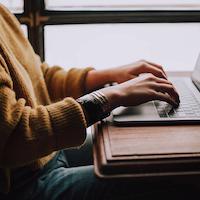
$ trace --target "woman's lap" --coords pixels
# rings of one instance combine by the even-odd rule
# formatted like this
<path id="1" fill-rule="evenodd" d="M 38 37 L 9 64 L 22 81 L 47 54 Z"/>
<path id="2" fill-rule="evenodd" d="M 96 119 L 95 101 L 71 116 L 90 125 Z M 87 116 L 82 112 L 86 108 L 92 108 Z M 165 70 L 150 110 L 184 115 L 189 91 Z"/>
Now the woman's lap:
<path id="1" fill-rule="evenodd" d="M 191 187 L 188 185 L 180 185 L 169 183 L 150 184 L 138 183 L 124 181 L 110 180 L 104 180 L 97 178 L 94 174 L 93 166 L 76 167 L 70 168 L 67 163 L 62 152 L 61 152 L 59 156 L 42 169 L 37 178 L 29 184 L 15 191 L 14 190 L 9 199 L 32 200 L 83 200 L 102 200 L 137 199 L 177 199 L 191 199 L 191 197 L 197 195 L 196 189 Z"/>
<path id="2" fill-rule="evenodd" d="M 33 197 L 34 200 L 38 199 L 45 200 L 45 199 L 52 200 L 105 200 L 139 199 L 175 199 L 191 199 L 191 194 L 189 191 L 190 189 L 185 190 L 183 186 L 176 186 L 166 184 L 160 185 L 153 185 L 137 184 L 129 182 L 119 181 L 109 181 L 101 180 L 96 177 L 93 172 L 93 166 L 84 166 L 86 167 L 66 168 L 62 167 L 51 172 L 45 180 L 43 180 L 43 186 L 41 189 L 41 179 L 39 185 L 33 190 L 38 192 Z"/>

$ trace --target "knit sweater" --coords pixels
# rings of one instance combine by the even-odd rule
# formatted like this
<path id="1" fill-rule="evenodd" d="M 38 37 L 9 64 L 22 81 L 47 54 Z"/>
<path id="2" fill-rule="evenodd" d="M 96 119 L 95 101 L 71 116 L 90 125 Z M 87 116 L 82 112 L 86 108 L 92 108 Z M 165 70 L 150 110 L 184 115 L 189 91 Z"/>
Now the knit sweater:
<path id="1" fill-rule="evenodd" d="M 46 164 L 55 154 L 54 152 L 58 150 L 74 146 L 79 146 L 84 142 L 86 135 L 86 122 L 84 114 L 81 107 L 74 99 L 84 94 L 84 90 L 85 80 L 87 73 L 92 68 L 87 68 L 83 69 L 73 68 L 68 71 L 64 71 L 60 66 L 49 67 L 46 63 L 41 63 L 40 59 L 35 53 L 27 39 L 25 37 L 17 20 L 4 6 L 0 4 L 0 181 L 0 192 L 8 192 L 10 188 L 10 182 L 12 175 L 12 171 L 20 167 L 25 166 L 33 168 L 40 168 Z"/>

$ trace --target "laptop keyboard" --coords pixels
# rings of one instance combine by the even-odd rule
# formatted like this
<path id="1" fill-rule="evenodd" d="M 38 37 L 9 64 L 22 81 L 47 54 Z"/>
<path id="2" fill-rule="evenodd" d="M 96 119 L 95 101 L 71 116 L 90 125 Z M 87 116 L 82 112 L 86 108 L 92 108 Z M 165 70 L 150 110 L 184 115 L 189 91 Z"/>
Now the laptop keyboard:
<path id="1" fill-rule="evenodd" d="M 156 107 L 158 113 L 161 118 L 189 118 L 200 117 L 200 104 L 199 102 L 194 95 L 189 89 L 185 83 L 185 82 L 180 80 L 176 82 L 175 83 L 175 84 L 180 96 L 180 104 L 178 108 L 174 108 L 169 104 L 165 102 L 158 101 L 154 101 L 154 103 Z"/>

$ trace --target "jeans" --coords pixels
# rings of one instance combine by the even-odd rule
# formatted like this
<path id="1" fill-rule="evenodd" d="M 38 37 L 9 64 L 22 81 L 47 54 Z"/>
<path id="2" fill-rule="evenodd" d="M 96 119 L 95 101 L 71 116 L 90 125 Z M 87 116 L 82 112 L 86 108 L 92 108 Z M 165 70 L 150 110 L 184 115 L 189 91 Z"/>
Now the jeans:
<path id="1" fill-rule="evenodd" d="M 71 167 L 69 166 L 63 151 L 60 151 L 49 163 L 37 172 L 35 174 L 31 179 L 23 173 L 17 172 L 13 181 L 15 186 L 12 190 L 10 194 L 6 196 L 0 195 L 0 199 L 27 200 L 122 200 L 120 199 L 127 200 L 129 199 L 134 200 L 145 200 L 143 199 L 153 200 L 157 199 L 161 200 L 166 199 L 166 200 L 179 199 L 198 199 L 198 189 L 194 185 L 176 184 L 171 182 L 157 183 L 152 184 L 148 183 L 137 183 L 133 181 L 117 180 L 106 180 L 97 178 L 94 174 L 93 166 Z"/>

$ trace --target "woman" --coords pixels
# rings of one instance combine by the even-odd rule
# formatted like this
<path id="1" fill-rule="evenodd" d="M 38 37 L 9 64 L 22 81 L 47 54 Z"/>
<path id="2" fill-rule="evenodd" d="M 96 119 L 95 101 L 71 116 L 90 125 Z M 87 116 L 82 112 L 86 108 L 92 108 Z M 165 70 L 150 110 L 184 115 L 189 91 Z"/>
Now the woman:
<path id="1" fill-rule="evenodd" d="M 92 166 L 84 167 L 70 168 L 61 150 L 70 147 L 79 146 L 84 142 L 86 135 L 86 128 L 101 119 L 109 115 L 110 111 L 119 106 L 137 105 L 155 99 L 168 102 L 174 106 L 178 106 L 179 102 L 179 97 L 174 87 L 167 79 L 166 75 L 161 66 L 156 64 L 145 61 L 141 61 L 128 65 L 105 70 L 95 70 L 92 68 L 81 69 L 73 68 L 67 72 L 58 66 L 50 67 L 45 63 L 42 63 L 21 31 L 20 25 L 16 19 L 4 6 L 0 4 L 0 138 L 0 172 L 1 192 L 0 197 L 3 199 L 45 199 L 117 199 L 125 196 L 131 198 L 138 195 L 141 196 L 142 187 L 131 183 L 98 180 L 94 175 Z M 106 88 L 102 88 L 106 83 L 118 82 L 118 85 Z M 150 194 L 154 189 L 148 186 Z M 145 190 L 145 194 L 149 193 Z"/>

